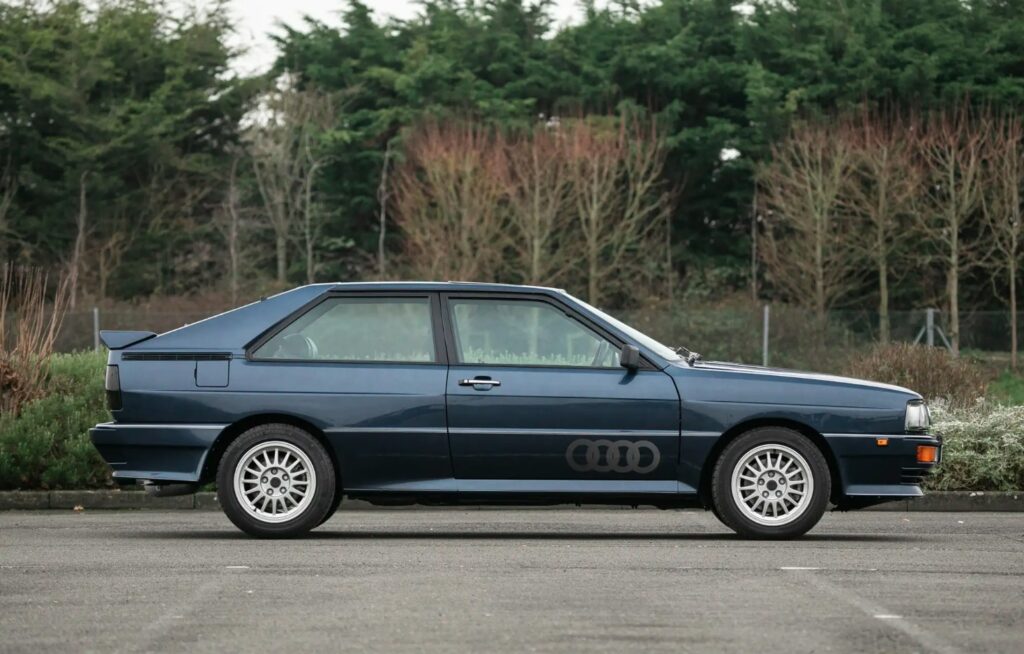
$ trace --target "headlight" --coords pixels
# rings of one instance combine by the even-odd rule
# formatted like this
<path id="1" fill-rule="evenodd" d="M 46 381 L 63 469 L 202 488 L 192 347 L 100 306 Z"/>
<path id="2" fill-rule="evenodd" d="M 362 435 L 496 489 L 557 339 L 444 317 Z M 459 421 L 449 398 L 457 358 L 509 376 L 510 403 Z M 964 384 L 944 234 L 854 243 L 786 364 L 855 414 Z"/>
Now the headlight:
<path id="1" fill-rule="evenodd" d="M 930 416 L 927 406 L 923 400 L 913 400 L 907 403 L 905 426 L 907 432 L 927 432 L 930 426 Z"/>

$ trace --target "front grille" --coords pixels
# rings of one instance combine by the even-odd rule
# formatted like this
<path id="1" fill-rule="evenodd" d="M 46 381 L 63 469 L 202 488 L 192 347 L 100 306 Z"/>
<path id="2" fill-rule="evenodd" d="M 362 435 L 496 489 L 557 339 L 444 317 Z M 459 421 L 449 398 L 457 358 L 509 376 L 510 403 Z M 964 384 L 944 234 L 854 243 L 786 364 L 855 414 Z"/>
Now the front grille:
<path id="1" fill-rule="evenodd" d="M 227 360 L 231 360 L 231 353 L 163 353 L 155 352 L 151 353 L 135 352 L 126 352 L 122 354 L 122 360 L 131 361 L 206 361 Z"/>
<path id="2" fill-rule="evenodd" d="M 918 467 L 903 467 L 901 470 L 901 484 L 916 485 L 922 483 L 924 479 L 930 472 L 930 468 Z"/>

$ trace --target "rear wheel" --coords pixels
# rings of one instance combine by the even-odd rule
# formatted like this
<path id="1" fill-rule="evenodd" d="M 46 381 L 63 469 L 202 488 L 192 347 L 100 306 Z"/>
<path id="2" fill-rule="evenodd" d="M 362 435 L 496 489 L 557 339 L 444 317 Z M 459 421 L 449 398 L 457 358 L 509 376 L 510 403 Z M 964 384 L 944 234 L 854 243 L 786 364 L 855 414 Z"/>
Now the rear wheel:
<path id="1" fill-rule="evenodd" d="M 333 463 L 322 444 L 304 430 L 287 424 L 270 424 L 253 428 L 244 433 L 229 446 L 221 460 L 217 478 L 224 512 L 237 527 L 253 536 L 284 538 L 302 535 L 319 525 L 326 517 L 335 499 L 336 479 Z"/>
<path id="2" fill-rule="evenodd" d="M 753 430 L 738 437 L 727 446 L 716 463 L 712 481 L 712 498 L 716 514 L 723 523 L 744 537 L 785 539 L 800 536 L 817 524 L 827 507 L 831 489 L 831 479 L 827 463 L 819 449 L 806 436 L 786 428 L 767 427 Z"/>

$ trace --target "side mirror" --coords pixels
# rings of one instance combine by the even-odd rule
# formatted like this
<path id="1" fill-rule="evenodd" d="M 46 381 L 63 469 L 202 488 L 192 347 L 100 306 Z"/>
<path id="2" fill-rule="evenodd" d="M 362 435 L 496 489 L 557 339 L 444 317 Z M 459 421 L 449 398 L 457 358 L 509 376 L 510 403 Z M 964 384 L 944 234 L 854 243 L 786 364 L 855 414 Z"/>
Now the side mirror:
<path id="1" fill-rule="evenodd" d="M 640 366 L 640 354 L 639 350 L 635 345 L 627 344 L 622 347 L 620 354 L 620 365 L 625 368 L 635 372 Z"/>

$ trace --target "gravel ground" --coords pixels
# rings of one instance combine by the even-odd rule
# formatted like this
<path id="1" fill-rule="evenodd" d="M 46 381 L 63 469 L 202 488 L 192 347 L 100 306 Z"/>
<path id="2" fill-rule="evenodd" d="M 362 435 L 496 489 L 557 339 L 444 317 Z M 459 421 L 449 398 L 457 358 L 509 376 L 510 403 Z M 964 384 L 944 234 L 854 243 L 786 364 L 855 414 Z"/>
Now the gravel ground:
<path id="1" fill-rule="evenodd" d="M 738 540 L 707 513 L 645 510 L 447 510 L 343 511 L 308 538 L 295 541 L 258 541 L 245 538 L 217 512 L 0 512 L 0 652 L 79 651 L 448 651 L 899 652 L 1020 652 L 1024 641 L 1024 514 L 949 513 L 830 513 L 810 535 L 793 542 L 753 542 Z"/>

